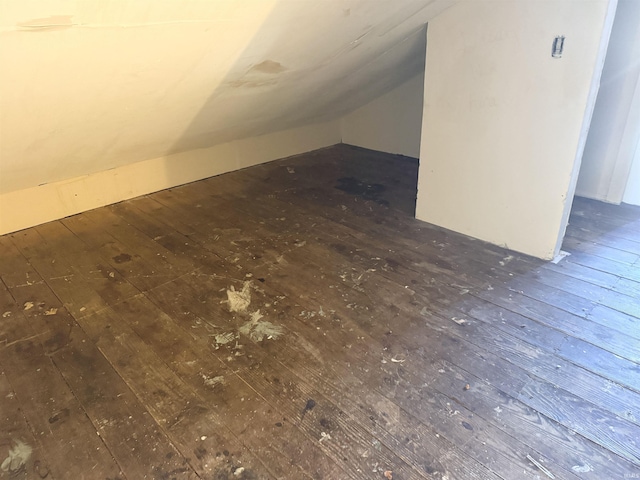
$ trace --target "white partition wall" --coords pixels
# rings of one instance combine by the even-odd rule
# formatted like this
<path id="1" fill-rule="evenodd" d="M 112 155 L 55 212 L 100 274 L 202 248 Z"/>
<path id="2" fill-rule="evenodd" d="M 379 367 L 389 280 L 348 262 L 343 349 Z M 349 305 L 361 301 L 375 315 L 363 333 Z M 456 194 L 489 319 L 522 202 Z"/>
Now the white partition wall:
<path id="1" fill-rule="evenodd" d="M 599 0 L 585 2 L 563 1 L 500 1 L 479 0 L 460 2 L 431 21 L 428 26 L 425 83 L 417 209 L 417 218 L 540 258 L 551 259 L 558 251 L 574 191 L 578 168 L 589 124 L 615 9 L 615 1 Z M 552 45 L 556 36 L 564 36 L 564 50 L 559 58 L 552 58 Z"/>
<path id="2" fill-rule="evenodd" d="M 640 0 L 619 0 L 602 75 L 600 87 L 585 150 L 576 192 L 578 195 L 617 204 L 622 201 L 635 152 L 640 136 Z"/>
<path id="3" fill-rule="evenodd" d="M 398 154 L 418 158 L 420 150 L 420 145 L 424 75 L 423 71 L 390 92 L 376 99 L 342 118 L 341 123 L 342 142 L 348 144 L 394 154 Z"/>

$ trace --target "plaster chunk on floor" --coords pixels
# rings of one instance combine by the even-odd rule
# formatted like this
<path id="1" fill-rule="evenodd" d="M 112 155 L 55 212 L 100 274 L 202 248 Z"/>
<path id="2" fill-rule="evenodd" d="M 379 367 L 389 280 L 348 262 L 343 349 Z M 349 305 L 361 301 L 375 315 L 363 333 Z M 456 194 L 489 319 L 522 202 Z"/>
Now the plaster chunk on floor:
<path id="1" fill-rule="evenodd" d="M 9 449 L 7 458 L 5 458 L 0 467 L 2 471 L 9 472 L 10 476 L 20 471 L 30 458 L 32 453 L 32 447 L 19 440 L 13 440 L 13 448 Z"/>
<path id="2" fill-rule="evenodd" d="M 249 306 L 251 302 L 251 281 L 245 281 L 243 287 L 241 291 L 236 291 L 233 285 L 226 291 L 229 307 L 230 312 L 245 312 Z"/>
<path id="3" fill-rule="evenodd" d="M 261 320 L 263 317 L 259 310 L 251 314 L 251 320 L 240 327 L 239 332 L 247 336 L 255 341 L 261 341 L 265 338 L 270 339 L 277 339 L 284 333 L 284 329 L 281 326 L 275 325 L 268 321 Z"/>

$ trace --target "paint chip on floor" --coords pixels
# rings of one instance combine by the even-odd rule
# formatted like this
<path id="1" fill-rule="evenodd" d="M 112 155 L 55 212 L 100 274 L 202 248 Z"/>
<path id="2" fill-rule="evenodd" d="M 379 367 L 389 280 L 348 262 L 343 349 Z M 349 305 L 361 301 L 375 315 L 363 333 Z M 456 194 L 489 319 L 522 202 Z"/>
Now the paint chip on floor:
<path id="1" fill-rule="evenodd" d="M 514 256 L 512 255 L 507 255 L 507 256 L 503 258 L 503 260 L 498 263 L 502 266 L 504 266 L 512 260 L 514 259 Z"/>
<path id="2" fill-rule="evenodd" d="M 244 312 L 249 306 L 251 302 L 251 281 L 245 281 L 243 287 L 241 291 L 236 291 L 233 285 L 226 291 L 227 295 L 227 301 L 229 305 L 229 310 L 232 312 Z"/>
<path id="3" fill-rule="evenodd" d="M 218 385 L 222 385 L 226 384 L 224 376 L 218 375 L 219 376 L 210 377 L 205 374 L 201 374 L 205 386 L 213 388 L 214 387 Z"/>
<path id="4" fill-rule="evenodd" d="M 235 334 L 231 332 L 226 332 L 228 333 L 223 333 L 215 335 L 214 338 L 216 344 L 221 345 L 225 345 L 231 342 L 236 338 Z"/>
<path id="5" fill-rule="evenodd" d="M 561 250 L 551 261 L 551 263 L 556 264 L 557 264 L 565 258 L 570 255 L 572 255 L 568 252 L 564 251 Z"/>
<path id="6" fill-rule="evenodd" d="M 32 453 L 32 448 L 27 444 L 19 440 L 13 440 L 13 448 L 9 448 L 8 455 L 0 465 L 0 469 L 5 472 L 9 472 L 10 477 L 19 472 L 28 461 Z"/>
<path id="7" fill-rule="evenodd" d="M 269 339 L 278 339 L 284 332 L 283 328 L 268 321 L 262 321 L 261 318 L 263 318 L 259 310 L 251 314 L 251 320 L 240 327 L 239 332 L 247 336 L 255 341 L 261 341 L 266 338 Z"/>

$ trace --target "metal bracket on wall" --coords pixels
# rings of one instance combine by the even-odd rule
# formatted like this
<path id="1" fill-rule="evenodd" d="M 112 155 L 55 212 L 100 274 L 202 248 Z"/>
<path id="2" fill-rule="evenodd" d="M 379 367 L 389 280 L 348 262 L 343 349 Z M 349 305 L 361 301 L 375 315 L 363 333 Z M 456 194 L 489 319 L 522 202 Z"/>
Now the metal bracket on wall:
<path id="1" fill-rule="evenodd" d="M 556 36 L 554 39 L 552 46 L 552 57 L 555 58 L 561 58 L 563 51 L 565 37 L 563 36 Z"/>

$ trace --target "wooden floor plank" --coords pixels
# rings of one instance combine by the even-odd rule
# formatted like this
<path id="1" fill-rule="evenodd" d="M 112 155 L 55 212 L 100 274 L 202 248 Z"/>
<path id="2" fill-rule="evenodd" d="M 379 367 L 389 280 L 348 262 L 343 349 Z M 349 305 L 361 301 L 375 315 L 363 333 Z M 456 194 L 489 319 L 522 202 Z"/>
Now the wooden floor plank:
<path id="1" fill-rule="evenodd" d="M 305 281 L 305 285 L 306 283 L 309 288 L 311 286 L 309 281 Z M 327 294 L 323 295 L 326 299 L 326 295 Z"/>
<path id="2" fill-rule="evenodd" d="M 168 286 L 169 288 L 172 292 L 179 291 L 180 289 L 180 287 L 174 284 L 170 286 Z M 219 290 L 219 286 L 217 287 L 210 287 L 212 288 L 207 287 L 207 291 L 208 290 L 214 291 Z M 320 432 L 316 432 L 316 437 L 318 436 Z M 200 283 L 203 281 L 199 280 L 195 280 Z M 220 315 L 220 314 L 221 313 L 217 314 Z M 251 383 L 253 382 L 248 382 Z"/>
<path id="3" fill-rule="evenodd" d="M 1 461 L 0 478 L 6 477 L 23 479 L 30 478 L 53 478 L 48 462 L 44 454 L 44 450 L 31 429 L 23 413 L 20 401 L 16 393 L 10 384 L 4 372 L 0 371 L 0 457 Z"/>
<path id="4" fill-rule="evenodd" d="M 461 458 L 459 454 L 451 450 L 451 445 L 441 447 L 440 450 L 445 450 L 451 464 L 449 468 L 454 471 L 458 470 L 465 473 L 465 478 L 475 478 L 476 474 L 478 478 L 486 478 L 489 476 L 489 472 L 479 470 L 478 466 L 470 463 L 470 459 Z M 434 465 L 427 466 L 429 461 L 428 458 L 434 454 L 429 455 L 425 452 L 417 457 L 413 451 L 403 453 L 406 459 L 408 456 L 408 461 L 420 465 L 423 470 L 433 474 L 437 471 Z M 399 438 L 395 438 L 395 435 L 387 433 L 382 443 L 385 444 L 390 441 L 391 445 L 395 445 L 396 449 L 399 449 L 401 454 L 405 449 L 403 447 L 403 437 Z M 175 304 L 171 300 L 165 305 L 168 313 L 180 315 L 180 310 L 174 310 L 170 307 Z M 342 390 L 335 389 L 335 390 L 325 388 L 325 392 L 331 392 L 334 398 L 340 399 L 340 393 Z M 249 355 L 250 357 L 254 358 L 260 355 L 259 351 L 252 349 Z M 206 278 L 202 280 L 195 279 L 196 284 L 209 281 L 204 274 L 201 276 Z M 294 369 L 294 372 L 299 369 L 299 363 L 297 362 L 289 366 Z M 299 377 L 304 378 L 310 373 L 306 370 L 303 370 Z M 167 286 L 171 292 L 175 292 L 176 290 L 175 286 L 171 286 L 167 285 Z M 414 420 L 414 423 L 410 423 L 411 429 L 415 431 L 417 428 Z M 283 302 L 278 299 L 279 307 L 280 309 L 284 308 Z M 297 342 L 302 342 L 302 338 L 298 332 L 297 337 Z M 311 348 L 312 348 L 308 341 L 304 340 L 304 344 Z M 278 376 L 280 377 L 283 375 L 281 366 Z M 245 345 L 242 347 L 244 348 L 243 352 L 246 353 L 247 346 Z M 196 322 L 192 327 L 198 326 L 197 319 Z M 139 219 L 141 218 L 137 215 L 133 218 Z M 126 214 L 121 209 L 120 214 Z M 214 291 L 219 289 L 215 288 L 209 289 Z M 282 349 L 282 347 L 278 347 L 278 351 Z M 377 431 L 372 432 L 381 435 Z M 377 400 L 378 404 L 382 401 L 381 400 Z M 365 424 L 365 425 L 369 423 L 368 419 Z M 162 298 L 167 298 L 164 294 Z M 207 314 L 203 312 L 203 317 Z M 195 317 L 199 320 L 199 315 Z M 139 225 L 141 223 L 137 222 L 135 223 Z M 263 358 L 265 354 L 261 354 Z M 319 377 L 322 378 L 322 373 Z M 371 396 L 371 391 L 368 395 Z M 342 399 L 343 403 L 346 400 Z M 205 288 L 206 290 L 210 288 Z"/>
<path id="5" fill-rule="evenodd" d="M 637 439 L 640 435 L 639 322 L 640 208 L 610 206 L 576 197 L 563 249 L 571 254 L 557 264 L 547 263 L 414 220 L 417 161 L 347 146 L 337 146 L 163 191 L 0 238 L 0 388 L 10 396 L 2 399 L 7 451 L 17 435 L 33 448 L 20 473 L 23 477 L 78 478 L 92 448 L 100 448 L 91 459 L 103 478 L 396 478 L 482 479 L 545 478 L 540 465 L 560 479 L 626 478 L 640 473 Z M 60 453 L 67 456 L 72 465 L 61 464 Z"/>
<path id="6" fill-rule="evenodd" d="M 172 292 L 176 290 L 176 288 L 172 286 L 168 286 L 167 284 L 167 288 L 169 288 Z M 207 314 L 204 312 L 200 315 L 204 316 Z M 278 308 L 282 308 L 282 303 L 281 301 L 280 304 L 281 306 Z M 215 288 L 211 289 L 214 290 L 215 290 Z M 265 274 L 266 276 L 266 273 Z"/>
<path id="7" fill-rule="evenodd" d="M 287 472 L 279 472 L 277 467 L 282 465 L 282 456 L 270 450 L 269 464 L 265 465 L 250 453 L 222 421 L 214 405 L 208 405 L 206 401 L 189 387 L 187 383 L 172 372 L 160 357 L 151 349 L 132 331 L 126 327 L 126 323 L 111 307 L 96 314 L 84 317 L 77 321 L 105 356 L 109 358 L 114 368 L 135 394 L 147 407 L 154 419 L 164 430 L 183 455 L 193 454 L 197 459 L 193 464 L 197 474 L 232 475 L 240 468 L 245 477 L 271 478 Z M 294 478 L 288 474 L 283 478 Z"/>
<path id="8" fill-rule="evenodd" d="M 629 410 L 627 409 L 621 409 L 621 413 L 622 413 L 626 416 L 625 418 L 629 416 L 630 414 Z M 597 394 L 597 389 L 596 392 Z"/>

